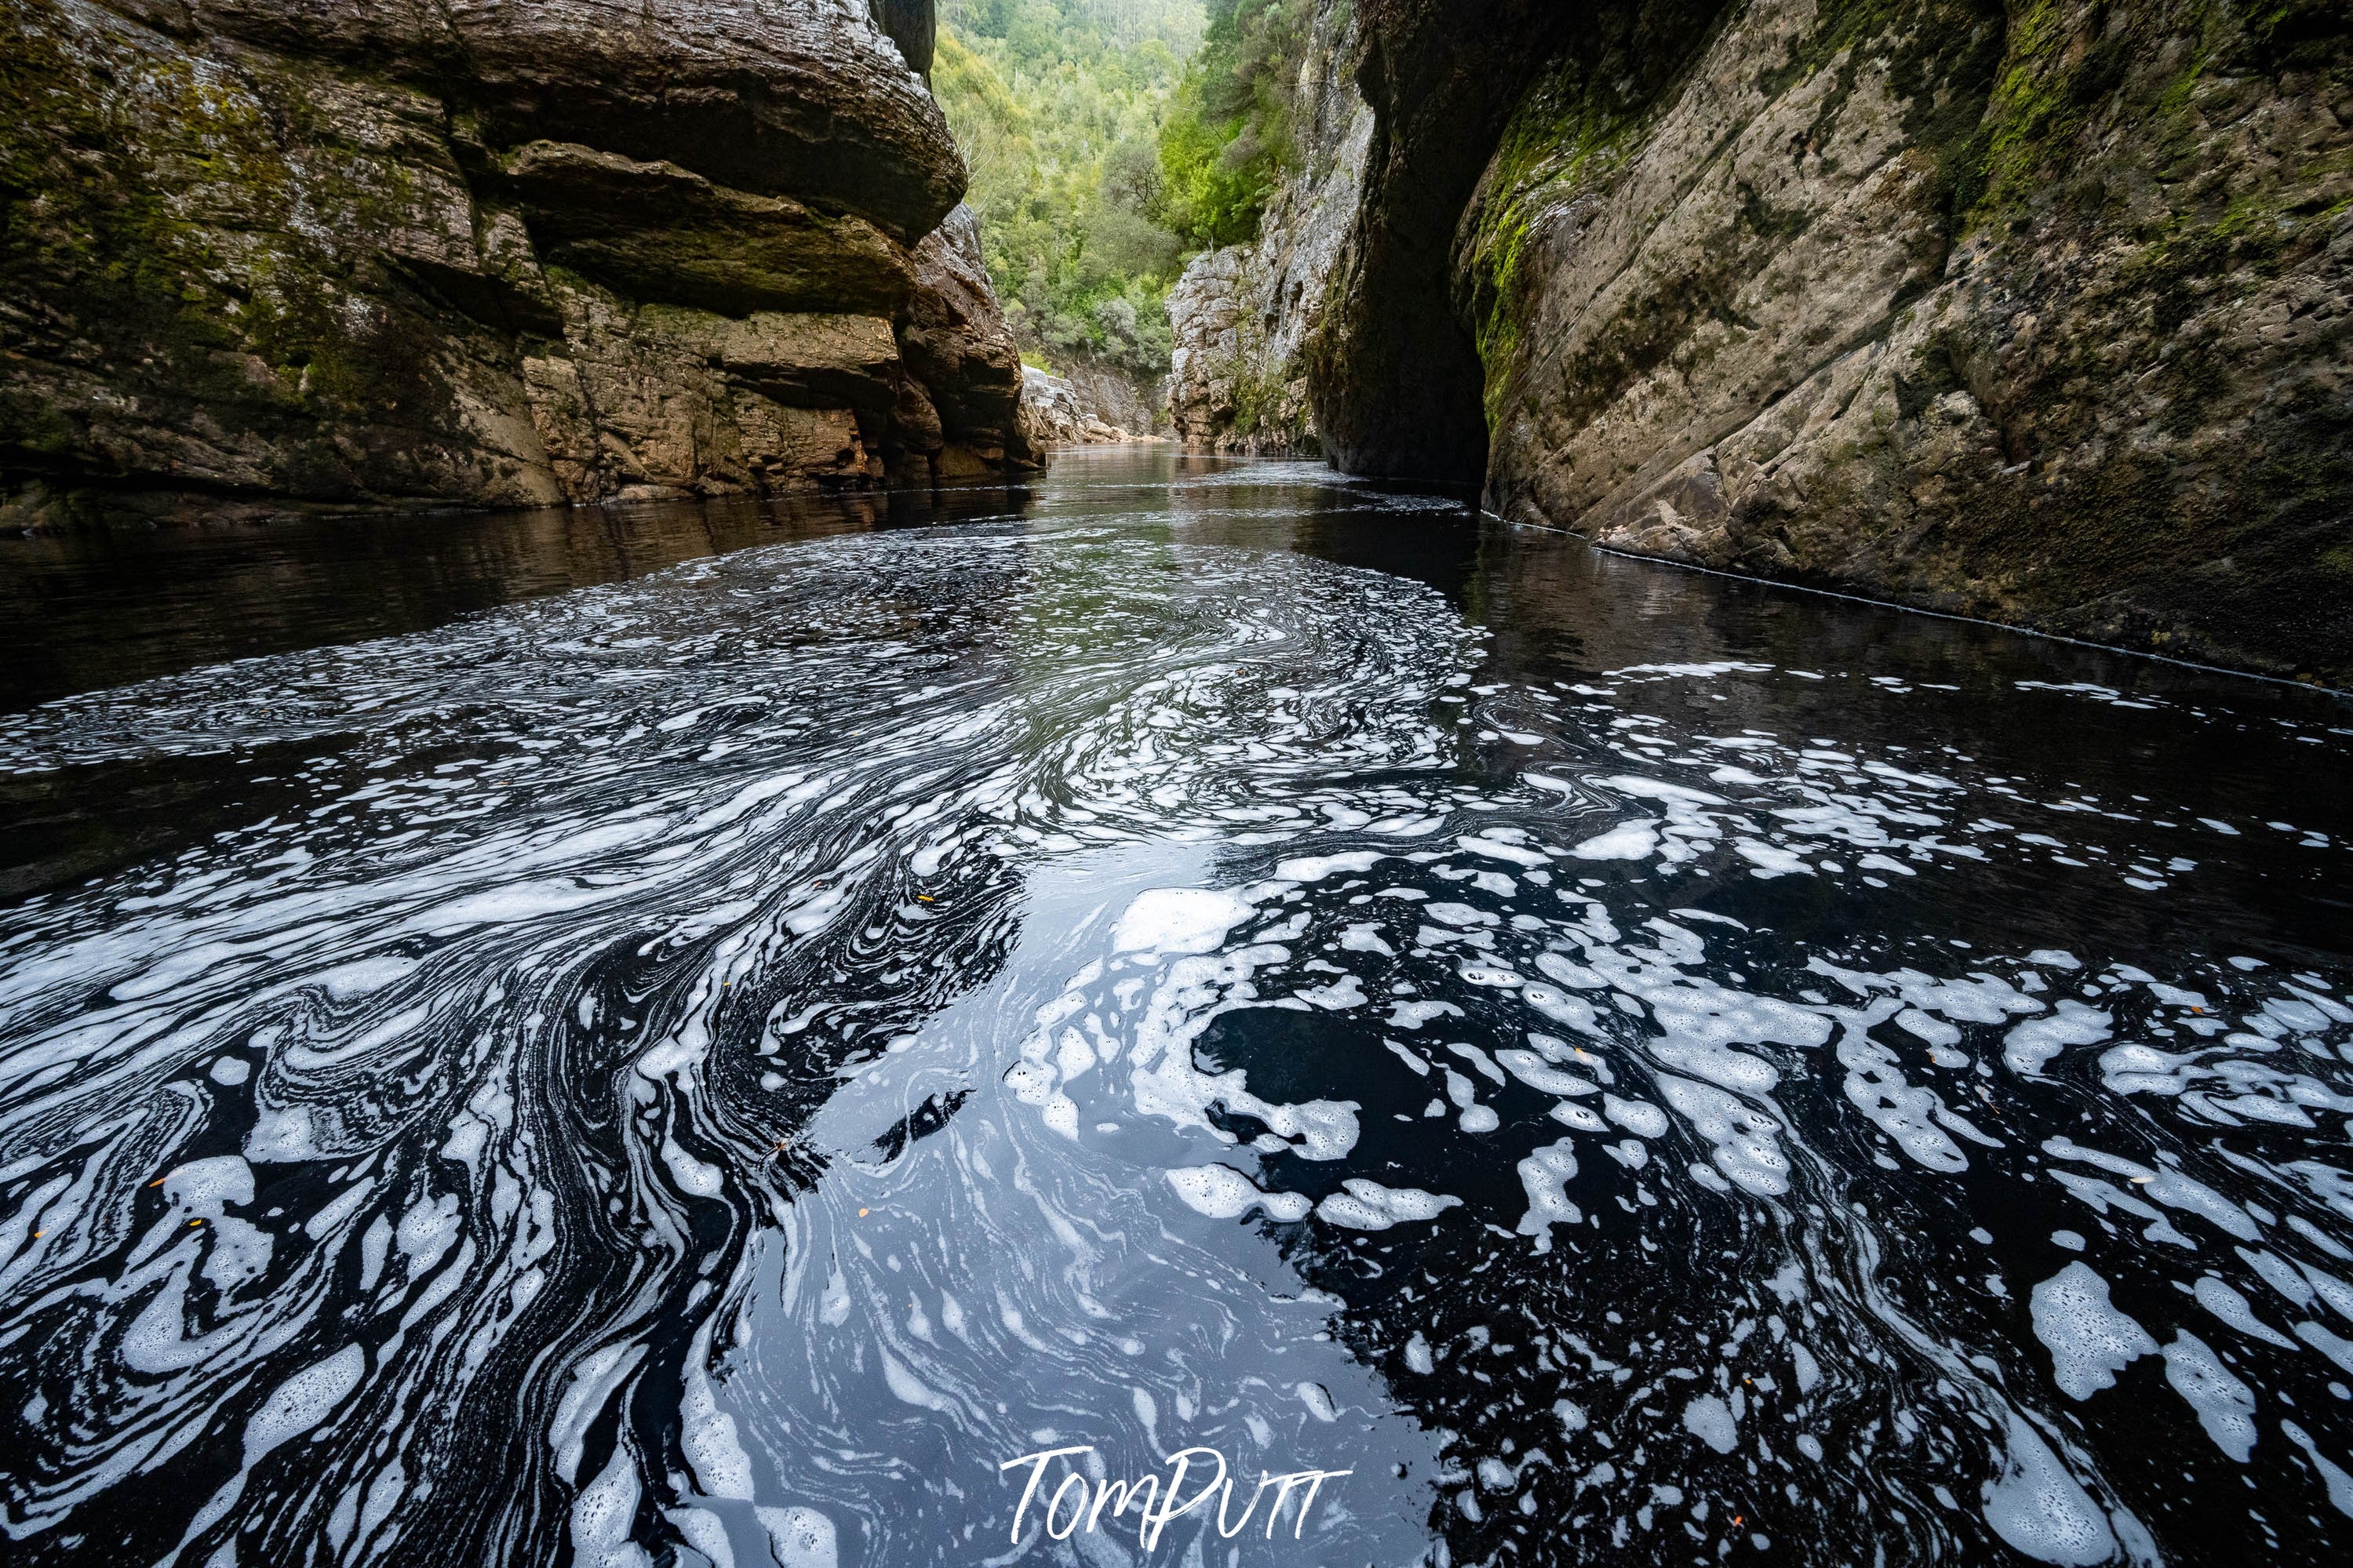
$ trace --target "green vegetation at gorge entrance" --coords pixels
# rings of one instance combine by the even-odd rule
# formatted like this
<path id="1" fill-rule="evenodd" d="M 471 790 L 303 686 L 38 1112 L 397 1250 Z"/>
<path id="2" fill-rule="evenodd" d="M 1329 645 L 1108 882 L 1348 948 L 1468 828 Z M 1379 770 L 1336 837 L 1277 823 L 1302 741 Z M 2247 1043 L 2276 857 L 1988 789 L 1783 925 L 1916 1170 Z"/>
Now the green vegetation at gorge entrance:
<path id="1" fill-rule="evenodd" d="M 1289 120 L 1310 0 L 944 0 L 933 84 L 972 172 L 967 199 L 977 214 L 989 269 L 1017 337 L 1035 358 L 1083 354 L 1144 379 L 1166 373 L 1171 350 L 1166 297 L 1192 252 L 1254 237 L 1264 201 L 1285 168 L 1292 146 Z"/>
<path id="2" fill-rule="evenodd" d="M 1266 200 L 1293 164 L 1293 119 L 1311 17 L 1311 0 L 1208 0 L 1202 46 L 1188 64 L 1161 132 L 1159 148 L 1163 186 L 1158 216 L 1193 249 L 1245 243 L 1256 237 Z"/>
<path id="3" fill-rule="evenodd" d="M 1158 137 L 1171 100 L 1203 25 L 1202 0 L 944 0 L 933 84 L 971 170 L 967 200 L 976 213 L 991 276 L 1018 341 L 1035 357 L 1087 354 L 1144 379 L 1165 373 L 1172 348 L 1164 301 L 1184 261 L 1184 244 L 1159 219 Z"/>

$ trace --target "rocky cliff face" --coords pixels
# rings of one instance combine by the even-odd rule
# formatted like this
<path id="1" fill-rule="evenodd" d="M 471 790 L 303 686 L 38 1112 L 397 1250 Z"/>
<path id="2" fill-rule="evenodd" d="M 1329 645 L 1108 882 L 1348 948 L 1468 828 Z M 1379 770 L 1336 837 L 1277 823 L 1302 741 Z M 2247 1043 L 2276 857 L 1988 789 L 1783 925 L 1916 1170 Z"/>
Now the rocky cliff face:
<path id="1" fill-rule="evenodd" d="M 1018 428 L 1018 359 L 969 246 L 961 162 L 923 80 L 860 0 L 645 1 L 475 0 L 372 6 L 322 0 L 3 0 L 0 102 L 0 469 L 12 521 L 40 521 L 90 508 L 168 512 L 238 498 L 500 505 L 729 493 L 997 469 L 1028 459 Z M 894 0 L 884 19 L 920 53 L 930 7 Z"/>
<path id="2" fill-rule="evenodd" d="M 1475 480 L 1483 466 L 1488 437 L 1475 395 L 1482 373 L 1471 333 L 1449 302 L 1453 287 L 1453 231 L 1507 117 L 1560 40 L 1589 10 L 1548 0 L 1368 0 L 1361 6 L 1355 83 L 1374 111 L 1361 197 L 1310 346 L 1310 390 L 1327 453 L 1344 469 L 1426 479 Z"/>
<path id="3" fill-rule="evenodd" d="M 1025 365 L 1021 408 L 1022 431 L 1031 446 L 1041 452 L 1055 447 L 1122 442 L 1130 438 L 1130 431 L 1105 419 L 1072 380 Z"/>
<path id="4" fill-rule="evenodd" d="M 1169 379 L 1166 373 L 1146 379 L 1123 364 L 1066 351 L 1056 356 L 1056 373 L 1070 382 L 1080 405 L 1089 416 L 1134 437 L 1161 437 L 1169 433 Z"/>
<path id="5" fill-rule="evenodd" d="M 1315 429 L 1343 468 L 1482 483 L 1489 507 L 1634 552 L 1821 584 L 2187 657 L 2353 682 L 2353 17 L 2322 0 L 1614 0 L 1572 8 L 1524 0 L 1356 0 L 1355 84 L 1373 113 L 1361 189 L 1304 349 L 1255 362 L 1285 375 L 1303 358 Z"/>
<path id="6" fill-rule="evenodd" d="M 1325 292 L 1357 206 L 1374 116 L 1349 79 L 1356 55 L 1355 10 L 1345 3 L 1324 3 L 1317 7 L 1302 69 L 1296 121 L 1301 172 L 1271 199 L 1257 243 L 1206 252 L 1189 264 L 1168 300 L 1175 341 L 1167 404 L 1177 440 L 1213 450 L 1314 456 L 1323 450 L 1308 391 L 1304 348 L 1320 317 Z"/>
<path id="7" fill-rule="evenodd" d="M 1459 233 L 1459 300 L 1481 338 L 1493 441 L 1487 494 L 1498 511 L 1567 523 L 1606 543 L 1704 563 L 1793 576 L 2147 648 L 2347 679 L 2353 661 L 2353 63 L 2341 7 L 1946 0 L 1870 6 L 1751 0 L 1697 32 L 1674 74 L 1642 80 L 1641 48 L 1611 39 L 1565 58 L 1522 106 Z"/>

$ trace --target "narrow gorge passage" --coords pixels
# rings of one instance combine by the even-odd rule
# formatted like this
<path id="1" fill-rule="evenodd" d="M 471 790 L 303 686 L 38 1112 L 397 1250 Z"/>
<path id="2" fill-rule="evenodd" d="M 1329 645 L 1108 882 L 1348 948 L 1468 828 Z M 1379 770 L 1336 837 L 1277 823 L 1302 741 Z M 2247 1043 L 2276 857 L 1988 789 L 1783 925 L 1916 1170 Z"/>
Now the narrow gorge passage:
<path id="1" fill-rule="evenodd" d="M 2340 1563 L 2353 1520 L 2353 6 L 2307 0 L 0 0 L 0 1561 L 51 1568 L 821 1568 Z"/>
<path id="2" fill-rule="evenodd" d="M 856 510 L 690 538 L 701 509 L 607 513 L 608 582 L 525 598 L 592 554 L 522 519 L 509 536 L 399 534 L 445 613 L 375 637 L 338 617 L 339 524 L 275 532 L 278 575 L 312 585 L 276 648 L 224 665 L 200 616 L 147 675 L 0 716 L 7 842 L 53 846 L 0 910 L 0 1438 L 11 1562 L 684 1563 L 1899 1562 L 2335 1562 L 2353 1508 L 2353 935 L 2345 901 L 2353 727 L 2330 696 L 1631 561 L 1309 465 L 1188 458 L 1162 447 L 1065 455 L 1037 490 L 937 528 L 875 529 Z M 51 554 L 52 651 L 166 600 L 186 566 L 8 540 Z M 1240 1484 L 1146 1543 L 1101 1488 L 1214 1449 Z M 169 773 L 184 828 L 160 847 L 131 781 Z M 1349 1471 L 1270 1513 L 1257 1476 Z M 1050 1462 L 1017 1530 L 1021 1455 L 1085 1447 Z"/>
<path id="3" fill-rule="evenodd" d="M 1344 471 L 1465 484 L 1505 520 L 1574 532 L 1609 548 L 2339 688 L 2353 679 L 2353 29 L 2345 7 L 2309 0 L 2271 7 L 2179 0 L 1607 0 L 1571 7 L 1529 0 L 1241 0 L 1234 15 L 1306 16 L 1282 37 L 1297 91 L 1261 119 L 1294 146 L 1255 229 L 1193 259 L 1171 293 L 1173 418 L 1188 441 L 1222 451 L 1324 457 Z"/>

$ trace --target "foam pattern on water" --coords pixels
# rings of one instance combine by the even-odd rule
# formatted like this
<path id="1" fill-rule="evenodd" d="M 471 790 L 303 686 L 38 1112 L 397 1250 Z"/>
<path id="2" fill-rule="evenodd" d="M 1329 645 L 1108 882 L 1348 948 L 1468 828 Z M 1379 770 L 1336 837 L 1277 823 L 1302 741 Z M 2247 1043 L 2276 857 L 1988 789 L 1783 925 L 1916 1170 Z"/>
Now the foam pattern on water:
<path id="1" fill-rule="evenodd" d="M 2068 929 L 1996 952 L 1813 912 L 1929 882 L 1960 900 L 1993 868 L 2056 862 L 2117 899 L 2163 899 L 2198 872 L 2154 821 L 1939 751 L 1693 727 L 1646 711 L 1729 681 L 1810 678 L 1751 663 L 1646 667 L 1580 682 L 1478 682 L 1482 640 L 1430 588 L 1296 557 L 1081 528 L 853 537 L 741 554 L 400 639 L 204 671 L 0 721 L 0 765 L 20 772 L 300 744 L 301 805 L 135 872 L 19 903 L 0 921 L 0 1323 L 6 1533 L 39 1560 L 871 1563 L 1138 1561 L 1134 1528 L 1013 1542 L 1006 1458 L 1070 1444 L 1091 1479 L 1139 1476 L 1190 1444 L 1258 1469 L 1354 1468 L 1303 1524 L 1294 1561 L 1985 1560 L 1999 1542 L 2051 1563 L 2148 1562 L 2212 1531 L 2314 1562 L 2351 1525 L 2353 1008 L 2343 973 L 2094 948 Z M 1153 1555 L 1207 1563 L 1230 1550 L 1197 1515 Z"/>

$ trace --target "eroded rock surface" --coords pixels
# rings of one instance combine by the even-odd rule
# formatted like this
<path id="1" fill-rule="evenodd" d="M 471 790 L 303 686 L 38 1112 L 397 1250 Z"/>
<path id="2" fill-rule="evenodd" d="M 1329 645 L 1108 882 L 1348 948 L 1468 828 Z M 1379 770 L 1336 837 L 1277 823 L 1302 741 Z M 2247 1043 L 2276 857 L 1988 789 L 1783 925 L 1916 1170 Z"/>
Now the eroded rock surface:
<path id="1" fill-rule="evenodd" d="M 1096 357 L 1080 351 L 1063 350 L 1056 353 L 1053 374 L 1069 381 L 1079 404 L 1092 416 L 1139 437 L 1161 437 L 1169 434 L 1169 378 L 1166 372 L 1151 376 L 1141 375 L 1126 363 Z"/>
<path id="2" fill-rule="evenodd" d="M 1343 469 L 1407 478 L 1475 482 L 1484 466 L 1488 437 L 1476 396 L 1482 366 L 1469 330 L 1448 302 L 1453 281 L 1452 231 L 1514 106 L 1565 35 L 1586 24 L 1590 7 L 1538 0 L 1367 0 L 1356 8 L 1360 36 L 1354 81 L 1375 112 L 1360 199 L 1309 355 L 1312 398 L 1325 449 Z"/>
<path id="3" fill-rule="evenodd" d="M 366 6 L 334 0 L 3 0 L 8 23 L 0 65 L 10 122 L 0 126 L 0 468 L 10 521 L 35 524 L 80 513 L 195 511 L 229 498 L 359 504 L 421 501 L 501 505 L 765 491 L 1028 462 L 1014 416 L 1019 372 L 986 283 L 938 260 L 965 177 L 943 119 L 905 52 L 928 38 L 928 5 L 893 5 L 894 43 L 859 0 L 725 3 L 472 0 Z"/>
<path id="4" fill-rule="evenodd" d="M 1360 0 L 1355 79 L 1375 115 L 1360 198 L 1305 359 L 1323 446 L 1345 468 L 1482 481 L 1491 508 L 1646 554 L 1814 583 L 2186 657 L 2353 683 L 2353 13 L 2322 0 L 2267 5 L 2179 0 L 1616 0 L 1571 9 L 1503 0 Z"/>
<path id="5" fill-rule="evenodd" d="M 989 281 L 975 219 L 969 209 L 959 206 L 913 249 L 917 283 L 897 336 L 902 358 L 912 374 L 910 392 L 926 392 L 945 445 L 929 456 L 934 473 L 967 478 L 1007 462 L 1032 462 L 1018 420 L 1023 372 L 1018 346 L 1002 318 Z"/>
<path id="6" fill-rule="evenodd" d="M 1171 294 L 1168 306 L 1175 342 L 1167 404 L 1176 440 L 1218 451 L 1317 456 L 1324 451 L 1308 388 L 1305 350 L 1323 312 L 1326 291 L 1356 209 L 1374 117 L 1350 79 L 1356 47 L 1354 8 L 1342 4 L 1319 6 L 1310 32 L 1295 124 L 1303 173 L 1271 195 L 1257 242 L 1205 252 L 1190 264 Z"/>
<path id="7" fill-rule="evenodd" d="M 1130 432 L 1105 420 L 1069 379 L 1025 365 L 1020 417 L 1024 433 L 1033 447 L 1041 450 L 1060 447 L 1115 443 L 1130 439 Z"/>
<path id="8" fill-rule="evenodd" d="M 2353 90 L 2346 15 L 2172 4 L 2003 5 L 1997 0 L 1927 0 L 1868 11 L 1798 0 L 1749 0 L 1656 91 L 1643 91 L 1632 50 L 1567 58 L 1521 109 L 1461 235 L 1465 304 L 1482 335 L 1493 444 L 1487 492 L 1497 510 L 1569 524 L 1606 543 L 1715 566 L 1796 576 L 2133 646 L 2343 680 L 2353 675 Z"/>

